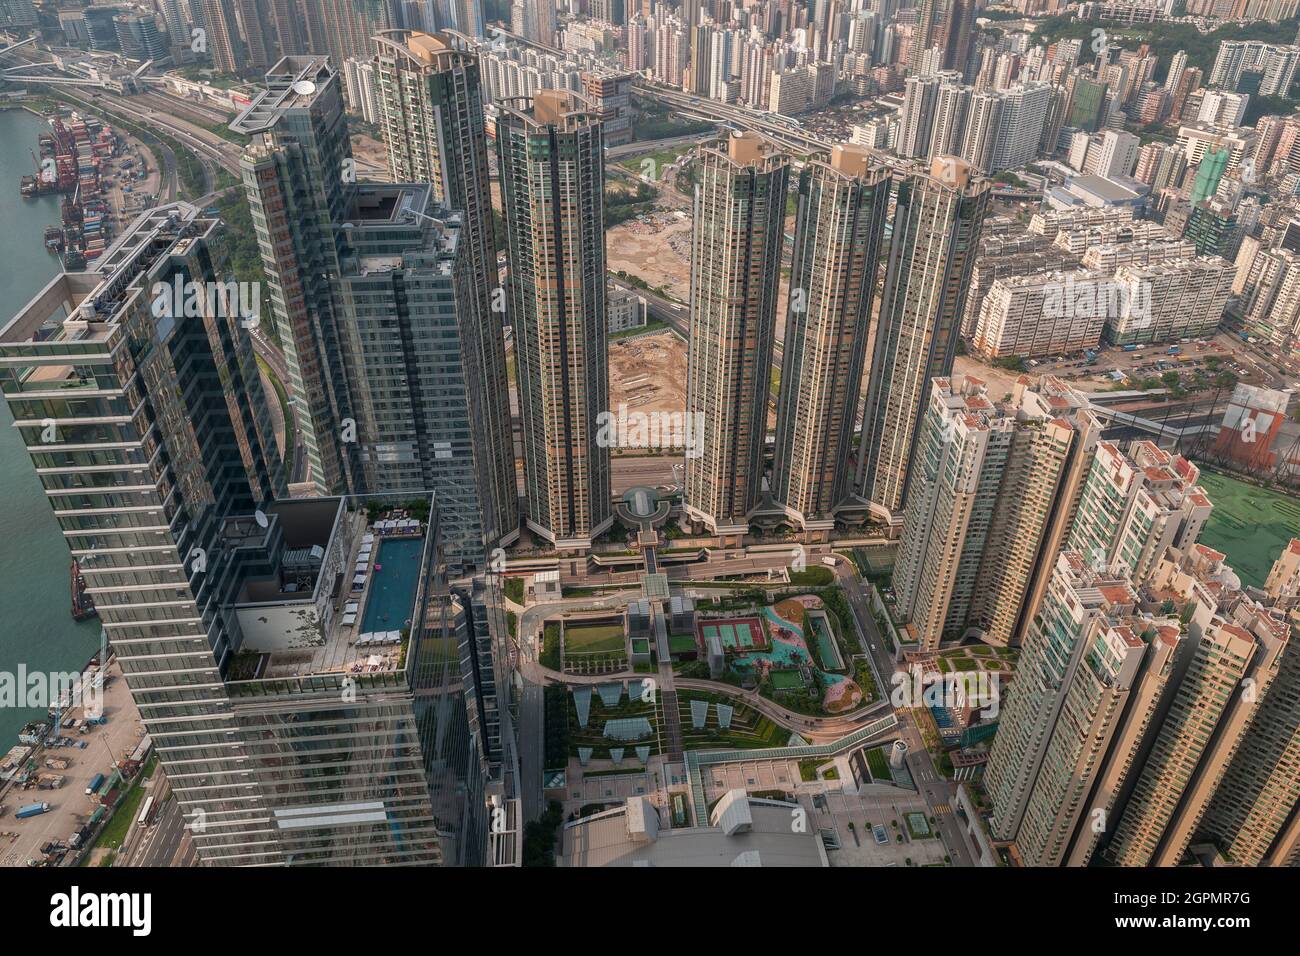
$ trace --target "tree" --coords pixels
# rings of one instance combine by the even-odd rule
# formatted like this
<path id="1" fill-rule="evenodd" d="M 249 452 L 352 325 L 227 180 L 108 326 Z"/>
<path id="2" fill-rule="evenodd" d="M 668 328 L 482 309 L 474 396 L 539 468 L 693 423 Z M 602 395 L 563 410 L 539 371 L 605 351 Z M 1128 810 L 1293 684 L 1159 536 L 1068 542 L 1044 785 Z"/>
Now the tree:
<path id="1" fill-rule="evenodd" d="M 1212 411 L 1217 412 L 1218 405 L 1221 394 L 1226 389 L 1233 389 L 1238 381 L 1237 376 L 1231 370 L 1225 370 L 1217 373 L 1212 380 L 1215 390 L 1214 396 L 1212 400 Z"/>
<path id="2" fill-rule="evenodd" d="M 524 832 L 522 865 L 526 867 L 553 867 L 555 863 L 555 844 L 557 833 L 563 821 L 563 807 L 558 801 L 552 800 L 540 820 L 531 821 L 526 824 Z"/>

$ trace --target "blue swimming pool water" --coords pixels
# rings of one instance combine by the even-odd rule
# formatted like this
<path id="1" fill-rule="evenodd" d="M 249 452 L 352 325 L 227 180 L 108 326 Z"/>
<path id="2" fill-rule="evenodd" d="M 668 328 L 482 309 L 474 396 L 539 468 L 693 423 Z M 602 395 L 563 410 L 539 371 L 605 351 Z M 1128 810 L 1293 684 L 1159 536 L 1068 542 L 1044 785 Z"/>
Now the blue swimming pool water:
<path id="1" fill-rule="evenodd" d="M 753 669 L 758 658 L 770 660 L 783 667 L 797 666 L 808 661 L 807 655 L 797 647 L 780 639 L 774 639 L 770 651 L 757 651 L 733 657 L 730 662 L 734 669 L 743 672 Z M 803 637 L 803 629 L 779 616 L 772 607 L 763 607 L 762 614 L 775 625 L 786 629 Z M 839 683 L 847 678 L 843 675 L 818 670 L 827 684 Z"/>
<path id="2" fill-rule="evenodd" d="M 368 594 L 360 633 L 397 630 L 404 628 L 410 618 L 417 589 L 421 555 L 424 543 L 421 538 L 383 540 L 380 544 L 368 587 Z"/>

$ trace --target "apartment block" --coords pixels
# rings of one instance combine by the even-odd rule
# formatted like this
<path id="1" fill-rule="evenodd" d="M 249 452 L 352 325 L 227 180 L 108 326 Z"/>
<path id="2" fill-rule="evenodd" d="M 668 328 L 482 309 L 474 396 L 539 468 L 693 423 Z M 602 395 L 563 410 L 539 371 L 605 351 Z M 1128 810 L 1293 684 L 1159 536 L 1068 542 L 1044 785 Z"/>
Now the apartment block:
<path id="1" fill-rule="evenodd" d="M 804 531 L 828 532 L 834 527 L 834 512 L 851 494 L 850 456 L 865 362 L 881 240 L 886 219 L 890 178 L 886 170 L 870 167 L 866 148 L 836 145 L 826 162 L 809 162 L 799 180 L 799 200 L 778 401 L 772 496 Z"/>
<path id="2" fill-rule="evenodd" d="M 1117 300 L 1120 307 L 1108 318 L 1107 339 L 1116 344 L 1163 342 L 1212 334 L 1218 327 L 1232 292 L 1231 288 L 1236 270 L 1232 263 L 1219 257 L 1202 257 L 1173 260 L 1143 265 L 1123 265 L 1115 272 L 1114 281 L 1120 292 Z"/>
<path id="3" fill-rule="evenodd" d="M 925 410 L 930 380 L 950 374 L 955 357 L 961 316 L 973 268 L 981 225 L 987 213 L 990 183 L 971 179 L 970 165 L 951 157 L 939 157 L 927 171 L 911 170 L 899 178 L 893 228 L 873 353 L 855 481 L 860 497 L 871 504 L 877 515 L 900 525 L 907 494 L 910 461 L 920 420 Z"/>
<path id="4" fill-rule="evenodd" d="M 1089 800 L 1099 779 L 1109 768 L 1108 756 L 1115 744 L 1120 754 L 1128 755 L 1132 741 L 1141 737 L 1164 690 L 1183 635 L 1178 619 L 1134 616 L 1094 620 L 1083 642 L 1080 660 L 1061 691 L 1061 711 L 1048 740 L 1015 842 L 1024 866 L 1061 866 L 1071 851 L 1089 853 L 1097 835 L 1104 831 L 1110 802 Z M 1122 782 L 1128 766 L 1122 763 L 1112 784 Z"/>
<path id="5" fill-rule="evenodd" d="M 1260 698 L 1266 695 L 1279 670 L 1279 660 L 1288 640 L 1289 625 L 1258 609 L 1241 623 L 1217 617 L 1195 638 L 1196 644 L 1149 750 L 1143 756 L 1141 768 L 1104 854 L 1121 866 L 1176 866 L 1181 862 L 1211 801 L 1255 716 Z"/>
<path id="6" fill-rule="evenodd" d="M 907 617 L 924 649 L 935 650 L 941 643 L 973 636 L 997 644 L 1008 644 L 1036 568 L 1049 522 L 1057 507 L 1057 490 L 1079 433 L 1070 419 L 1085 405 L 1081 397 L 1052 380 L 1036 391 L 1021 381 L 1006 404 L 992 402 L 982 381 L 967 376 L 934 380 L 929 408 L 921 426 L 912 499 L 905 517 L 900 549 L 893 578 L 900 609 Z"/>
<path id="7" fill-rule="evenodd" d="M 1291 631 L 1282 650 L 1276 676 L 1267 689 L 1261 692 L 1258 709 L 1209 804 L 1198 831 L 1209 834 L 1216 845 L 1233 864 L 1244 866 L 1295 866 L 1300 856 L 1300 827 L 1295 820 L 1300 801 L 1300 710 L 1297 706 L 1296 688 L 1300 686 L 1300 645 L 1297 641 L 1298 619 L 1293 611 L 1285 624 Z"/>
<path id="8" fill-rule="evenodd" d="M 1148 440 L 1134 440 L 1125 454 L 1114 442 L 1100 441 L 1082 492 L 1067 547 L 1083 554 L 1098 568 L 1121 568 L 1137 585 L 1145 581 L 1169 546 L 1186 551 L 1197 539 L 1213 507 L 1205 491 L 1196 485 L 1200 470 L 1181 456 L 1169 454 Z"/>
<path id="9" fill-rule="evenodd" d="M 600 121 L 583 98 L 569 91 L 547 90 L 534 97 L 503 101 L 497 123 L 497 142 L 510 265 L 510 311 L 515 335 L 529 527 L 557 548 L 583 551 L 614 521 L 610 503 L 609 449 L 599 442 L 598 416 L 608 409 L 608 390 L 603 138 Z"/>
<path id="10" fill-rule="evenodd" d="M 692 239 L 690 325 L 687 378 L 687 415 L 703 417 L 698 455 L 687 459 L 683 501 L 686 517 L 719 537 L 743 535 L 762 494 L 763 462 L 789 161 L 754 133 L 733 133 L 725 142 L 700 151 Z"/>
<path id="11" fill-rule="evenodd" d="M 963 312 L 961 334 L 966 339 L 973 338 L 978 321 L 980 309 L 994 281 L 1001 278 L 1050 272 L 1075 271 L 1080 265 L 1080 257 L 1054 245 L 1048 237 L 1030 233 L 1015 233 L 1008 235 L 990 235 L 986 220 Z"/>
<path id="12" fill-rule="evenodd" d="M 1187 241 L 1165 237 L 1130 241 L 1104 242 L 1088 246 L 1081 259 L 1083 269 L 1113 271 L 1124 265 L 1141 266 L 1173 260 L 1191 259 L 1196 256 L 1195 246 Z"/>
<path id="13" fill-rule="evenodd" d="M 995 281 L 982 303 L 973 338 L 973 349 L 989 358 L 1016 356 L 1032 358 L 1093 349 L 1100 343 L 1108 311 L 1106 303 L 1112 298 L 1114 290 L 1109 272 L 1077 270 L 1002 278 Z"/>
<path id="14" fill-rule="evenodd" d="M 1014 682 L 1002 703 L 998 732 L 995 737 L 985 775 L 985 786 L 994 806 L 990 826 L 995 839 L 1010 840 L 1017 837 L 1064 702 L 1063 688 L 1068 687 L 1081 663 L 1094 623 L 1133 615 L 1138 596 L 1125 578 L 1094 571 L 1079 552 L 1068 550 L 1059 555 L 1041 605 L 1024 639 Z"/>
<path id="15" fill-rule="evenodd" d="M 1288 598 L 1300 596 L 1300 539 L 1291 539 L 1288 545 L 1281 553 L 1272 566 L 1265 582 L 1264 589 L 1273 598 Z"/>

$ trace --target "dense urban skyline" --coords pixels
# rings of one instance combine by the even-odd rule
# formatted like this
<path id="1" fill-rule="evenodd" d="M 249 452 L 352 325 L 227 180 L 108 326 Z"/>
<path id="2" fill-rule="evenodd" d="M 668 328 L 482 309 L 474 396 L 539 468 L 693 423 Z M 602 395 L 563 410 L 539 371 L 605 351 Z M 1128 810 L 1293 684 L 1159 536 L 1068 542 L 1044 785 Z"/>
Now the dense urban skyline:
<path id="1" fill-rule="evenodd" d="M 0 0 L 0 94 L 41 117 L 22 196 L 62 195 L 59 226 L 44 230 L 58 268 L 0 314 L 0 390 L 68 558 L 73 615 L 101 625 L 104 643 L 61 696 L 18 703 L 32 713 L 0 773 L 23 861 L 52 866 L 860 866 L 1088 868 L 1098 881 L 1129 868 L 1278 868 L 1300 866 L 1300 99 L 1300 0 L 1009 4 L 980 10 L 971 0 L 510 0 L 184 0 L 87 6 Z"/>

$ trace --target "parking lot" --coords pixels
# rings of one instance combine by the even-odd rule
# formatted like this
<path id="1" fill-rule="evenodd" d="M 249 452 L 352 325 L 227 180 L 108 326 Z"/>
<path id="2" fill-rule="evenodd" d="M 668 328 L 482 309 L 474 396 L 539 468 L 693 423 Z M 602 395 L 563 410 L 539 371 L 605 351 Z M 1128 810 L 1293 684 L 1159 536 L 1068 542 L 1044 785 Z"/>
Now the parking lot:
<path id="1" fill-rule="evenodd" d="M 1260 344 L 1251 345 L 1229 332 L 1218 332 L 1211 336 L 1168 343 L 1143 345 L 1128 352 L 1116 346 L 1100 346 L 1093 361 L 1082 353 L 1027 360 L 1024 365 L 1029 376 L 1056 375 L 1066 379 L 1082 391 L 1091 392 L 1128 386 L 1136 389 L 1143 379 L 1156 378 L 1170 371 L 1188 374 L 1199 372 L 1208 379 L 1218 372 L 1231 372 L 1242 382 L 1276 388 L 1288 387 L 1295 382 L 1297 366 L 1270 360 Z M 959 359 L 957 369 L 992 379 L 989 386 L 1005 384 L 997 381 L 998 376 L 1013 377 L 1016 373 L 990 365 L 974 355 Z M 1212 370 L 1206 362 L 1211 359 L 1217 360 Z M 1112 376 L 1115 371 L 1123 373 L 1123 380 Z"/>

